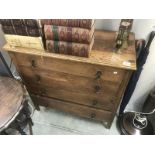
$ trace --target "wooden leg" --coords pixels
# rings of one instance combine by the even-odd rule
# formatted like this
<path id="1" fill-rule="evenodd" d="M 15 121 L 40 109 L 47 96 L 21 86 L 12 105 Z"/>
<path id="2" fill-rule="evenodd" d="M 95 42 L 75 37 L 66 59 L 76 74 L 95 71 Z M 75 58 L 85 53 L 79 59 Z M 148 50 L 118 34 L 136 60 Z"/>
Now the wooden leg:
<path id="1" fill-rule="evenodd" d="M 39 104 L 32 100 L 34 99 L 31 97 L 32 103 L 33 101 L 34 106 L 37 111 L 41 111 L 40 110 Z"/>
<path id="2" fill-rule="evenodd" d="M 28 123 L 30 135 L 33 135 L 32 124 L 31 122 Z"/>
<path id="3" fill-rule="evenodd" d="M 40 111 L 40 109 L 39 105 L 35 103 L 34 105 L 36 110 L 39 111 Z"/>
<path id="4" fill-rule="evenodd" d="M 25 105 L 24 110 L 23 108 L 23 113 L 26 117 L 26 120 L 29 130 L 31 136 L 33 133 L 32 129 L 33 123 L 33 122 L 30 115 L 31 115 L 30 111 L 29 111 L 28 107 L 25 107 L 28 105 Z"/>
<path id="5" fill-rule="evenodd" d="M 103 124 L 105 128 L 110 129 L 111 125 L 111 123 L 109 122 L 102 121 L 102 125 Z"/>
<path id="6" fill-rule="evenodd" d="M 15 129 L 22 135 L 28 135 L 26 133 L 21 126 L 19 121 L 15 120 Z"/>

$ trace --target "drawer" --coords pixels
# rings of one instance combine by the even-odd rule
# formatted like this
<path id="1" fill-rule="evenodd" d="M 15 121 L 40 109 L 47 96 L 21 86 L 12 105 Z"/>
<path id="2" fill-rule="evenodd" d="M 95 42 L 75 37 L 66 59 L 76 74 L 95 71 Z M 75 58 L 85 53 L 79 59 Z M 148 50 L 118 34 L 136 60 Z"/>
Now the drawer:
<path id="1" fill-rule="evenodd" d="M 83 106 L 81 105 L 68 102 L 66 102 L 50 98 L 38 96 L 31 94 L 31 97 L 33 101 L 34 102 L 38 104 L 43 106 L 47 106 L 52 108 L 61 110 L 65 112 L 71 113 L 82 117 L 93 119 L 99 121 L 103 121 L 110 122 L 111 120 L 111 115 L 112 113 L 108 111 L 97 109 L 91 107 Z"/>
<path id="2" fill-rule="evenodd" d="M 114 96 L 117 96 L 119 85 L 115 83 L 110 83 L 99 81 L 101 82 L 94 82 L 94 80 L 83 77 L 79 77 L 62 73 L 51 71 L 48 72 L 43 70 L 37 69 L 34 70 L 27 67 L 22 67 L 20 68 L 22 77 L 25 82 L 26 85 L 31 93 L 32 93 L 55 98 L 68 101 L 82 104 L 98 108 L 109 110 L 111 110 L 115 102 Z M 95 86 L 98 86 L 102 89 L 96 90 Z"/>
<path id="3" fill-rule="evenodd" d="M 49 97 L 65 101 L 67 101 L 80 104 L 83 105 L 85 105 L 101 109 L 112 111 L 114 106 L 115 106 L 115 98 L 114 98 L 111 96 L 109 96 L 105 98 L 101 96 L 95 95 L 97 94 L 92 95 L 88 94 L 84 94 L 70 91 L 62 90 L 56 90 L 52 88 L 46 88 L 38 86 L 31 85 L 27 85 L 28 91 L 33 94 L 42 96 Z"/>
<path id="4" fill-rule="evenodd" d="M 69 74 L 59 72 L 43 70 L 44 69 L 32 69 L 28 67 L 20 67 L 21 76 L 23 77 L 24 81 L 28 84 L 38 85 L 42 87 L 48 87 L 52 88 L 56 90 L 65 90 L 79 93 L 86 94 L 96 94 L 105 96 L 112 95 L 116 95 L 116 94 L 118 91 L 120 85 L 117 83 L 112 82 L 108 82 L 100 80 L 96 81 L 96 80 L 84 77 L 77 76 Z"/>
<path id="5" fill-rule="evenodd" d="M 65 60 L 51 57 L 34 55 L 21 53 L 12 53 L 9 55 L 15 55 L 17 63 L 20 66 L 25 66 L 33 68 L 38 68 L 48 70 L 56 71 L 70 74 L 78 76 L 88 77 L 97 80 L 101 80 L 106 81 L 115 82 L 120 84 L 122 82 L 123 78 L 126 73 L 126 71 L 122 69 L 120 69 L 109 67 L 104 67 L 100 65 L 89 64 L 87 63 L 68 60 Z"/>

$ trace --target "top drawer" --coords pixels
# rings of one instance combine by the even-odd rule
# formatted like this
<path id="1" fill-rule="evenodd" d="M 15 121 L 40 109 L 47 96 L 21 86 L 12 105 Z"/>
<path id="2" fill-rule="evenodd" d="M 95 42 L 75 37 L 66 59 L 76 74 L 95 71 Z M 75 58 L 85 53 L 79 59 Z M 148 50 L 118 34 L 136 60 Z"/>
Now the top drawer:
<path id="1" fill-rule="evenodd" d="M 69 60 L 65 60 L 48 57 L 44 56 L 40 56 L 27 54 L 14 53 L 17 62 L 19 66 L 25 66 L 30 67 L 34 69 L 36 68 L 40 68 L 42 69 L 56 71 L 70 74 L 80 76 L 92 78 L 98 80 L 110 81 L 118 83 L 121 83 L 126 72 L 122 69 L 120 69 L 109 67 L 105 67 L 98 65 L 91 64 L 80 62 L 76 62 Z M 10 56 L 13 57 L 13 53 L 10 53 Z"/>

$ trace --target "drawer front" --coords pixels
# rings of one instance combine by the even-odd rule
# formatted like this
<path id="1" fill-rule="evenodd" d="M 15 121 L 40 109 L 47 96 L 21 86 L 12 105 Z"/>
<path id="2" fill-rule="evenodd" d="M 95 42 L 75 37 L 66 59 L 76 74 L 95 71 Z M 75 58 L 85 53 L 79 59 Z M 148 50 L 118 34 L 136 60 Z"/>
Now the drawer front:
<path id="1" fill-rule="evenodd" d="M 56 90 L 52 88 L 46 88 L 38 86 L 27 85 L 27 87 L 30 93 L 34 93 L 33 94 L 47 97 L 51 97 L 57 99 L 65 101 L 67 101 L 80 104 L 102 109 L 112 111 L 113 107 L 115 103 L 115 99 L 114 99 L 111 97 L 104 98 L 100 96 L 94 95 L 83 94 L 70 91 L 62 90 Z"/>
<path id="2" fill-rule="evenodd" d="M 101 82 L 97 82 L 92 79 L 87 78 L 83 77 L 79 77 L 67 74 L 51 71 L 48 72 L 44 70 L 36 69 L 34 70 L 30 68 L 26 67 L 20 67 L 22 77 L 25 82 L 25 83 L 29 89 L 30 92 L 37 94 L 60 99 L 72 102 L 74 102 L 91 106 L 108 110 L 112 110 L 113 104 L 115 104 L 113 96 L 117 96 L 118 88 L 119 90 L 119 85 L 115 83 L 110 83 L 99 81 Z"/>
<path id="3" fill-rule="evenodd" d="M 108 96 L 116 95 L 116 94 L 118 91 L 120 85 L 116 83 L 110 82 L 105 82 L 101 80 L 96 81 L 93 79 L 82 77 L 72 75 L 59 72 L 42 70 L 40 69 L 34 69 L 36 70 L 26 67 L 20 67 L 21 74 L 22 76 L 25 80 L 27 84 L 40 85 L 38 86 L 45 87 L 49 87 L 54 89 L 71 91 L 74 92 L 85 94 L 93 94 L 102 95 L 103 97 Z"/>
<path id="4" fill-rule="evenodd" d="M 33 95 L 31 93 L 31 97 L 34 103 L 35 102 L 43 106 L 49 106 L 49 107 L 61 110 L 67 112 L 83 117 L 93 119 L 99 121 L 103 121 L 110 122 L 111 120 L 111 112 L 103 110 L 93 108 L 85 106 L 80 105 L 62 101 L 53 99 L 51 98 L 44 97 Z"/>
<path id="5" fill-rule="evenodd" d="M 25 66 L 33 68 L 38 68 L 48 70 L 56 71 L 70 74 L 78 76 L 88 77 L 96 80 L 100 80 L 112 82 L 121 83 L 125 74 L 126 74 L 125 70 L 114 68 L 109 67 L 105 67 L 98 65 L 91 64 L 80 62 L 76 62 L 68 60 L 64 60 L 50 57 L 33 55 L 27 54 L 14 53 L 14 54 L 16 58 L 17 64 L 21 66 Z M 12 55 L 11 53 L 10 55 Z"/>

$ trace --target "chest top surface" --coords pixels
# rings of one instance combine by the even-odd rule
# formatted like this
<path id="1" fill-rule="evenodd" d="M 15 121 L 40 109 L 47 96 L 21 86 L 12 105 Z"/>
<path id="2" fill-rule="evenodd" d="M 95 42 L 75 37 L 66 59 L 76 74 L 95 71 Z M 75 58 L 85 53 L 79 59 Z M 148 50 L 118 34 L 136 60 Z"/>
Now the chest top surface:
<path id="1" fill-rule="evenodd" d="M 50 57 L 56 59 L 61 59 L 69 61 L 79 62 L 97 65 L 113 67 L 125 69 L 130 70 L 136 70 L 136 62 L 135 43 L 135 38 L 133 33 L 130 34 L 129 39 L 129 44 L 128 48 L 123 50 L 119 52 L 115 52 L 114 48 L 116 35 L 116 32 L 110 31 L 105 31 L 95 30 L 95 35 L 94 33 L 95 39 L 92 51 L 91 50 L 89 58 L 78 57 L 74 56 L 63 55 L 61 54 L 49 53 L 42 50 L 31 49 L 27 48 L 17 47 L 13 47 L 8 44 L 7 44 L 2 48 L 6 51 L 17 53 L 23 53 L 32 55 L 36 55 L 44 57 Z"/>

